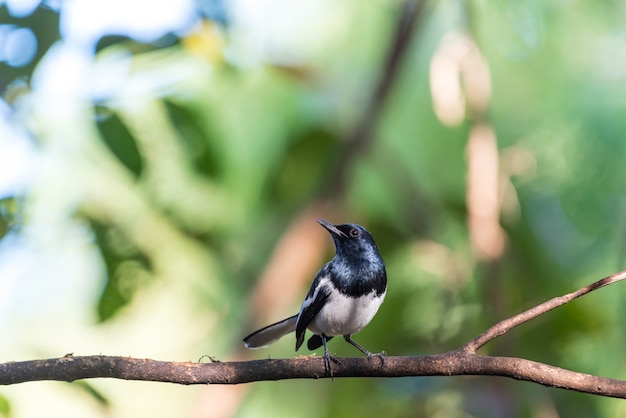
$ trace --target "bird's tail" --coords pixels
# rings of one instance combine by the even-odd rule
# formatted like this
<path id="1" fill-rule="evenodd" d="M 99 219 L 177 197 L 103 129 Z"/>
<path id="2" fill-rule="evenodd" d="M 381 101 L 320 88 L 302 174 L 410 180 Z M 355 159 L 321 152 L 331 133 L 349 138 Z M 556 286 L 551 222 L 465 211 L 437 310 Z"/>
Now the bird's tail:
<path id="1" fill-rule="evenodd" d="M 254 332 L 243 339 L 243 341 L 246 347 L 251 349 L 255 349 L 269 346 L 283 336 L 291 332 L 295 331 L 298 314 L 285 319 L 276 323 L 267 326 Z"/>

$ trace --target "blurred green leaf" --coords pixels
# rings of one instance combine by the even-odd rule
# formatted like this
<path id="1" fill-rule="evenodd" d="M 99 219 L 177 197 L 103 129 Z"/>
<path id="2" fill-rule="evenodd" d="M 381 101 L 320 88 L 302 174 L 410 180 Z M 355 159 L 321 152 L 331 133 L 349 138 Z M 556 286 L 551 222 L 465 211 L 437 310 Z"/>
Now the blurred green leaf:
<path id="1" fill-rule="evenodd" d="M 106 109 L 99 110 L 102 114 L 97 125 L 100 134 L 104 142 L 125 167 L 138 177 L 141 175 L 143 168 L 142 158 L 137 147 L 135 140 L 116 114 L 113 113 Z"/>
<path id="2" fill-rule="evenodd" d="M 71 382 L 70 385 L 80 390 L 91 397 L 94 400 L 102 407 L 110 407 L 110 401 L 103 393 L 88 382 L 84 380 L 79 381 Z"/>
<path id="3" fill-rule="evenodd" d="M 18 214 L 18 207 L 17 202 L 15 198 L 5 198 L 0 200 L 0 240 L 4 237 L 16 223 L 16 217 Z"/>
<path id="4" fill-rule="evenodd" d="M 106 268 L 107 280 L 97 305 L 98 320 L 103 322 L 109 320 L 121 309 L 130 303 L 137 292 L 149 282 L 150 274 L 149 260 L 144 256 L 117 230 L 108 228 L 101 224 L 92 221 L 91 225 L 94 232 L 94 237 L 99 248 Z"/>
<path id="5" fill-rule="evenodd" d="M 11 404 L 9 400 L 9 399 L 2 395 L 0 395 L 0 416 L 4 418 L 10 418 L 14 416 L 12 412 Z"/>

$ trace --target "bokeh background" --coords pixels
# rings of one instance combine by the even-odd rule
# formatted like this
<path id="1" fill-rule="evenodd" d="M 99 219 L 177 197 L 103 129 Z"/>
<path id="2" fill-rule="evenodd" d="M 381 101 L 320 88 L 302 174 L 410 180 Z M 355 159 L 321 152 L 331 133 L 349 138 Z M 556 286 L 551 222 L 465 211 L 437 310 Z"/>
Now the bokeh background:
<path id="1" fill-rule="evenodd" d="M 240 339 L 250 331 L 296 312 L 317 269 L 333 255 L 331 240 L 315 219 L 360 223 L 373 232 L 388 267 L 388 296 L 375 320 L 355 338 L 370 350 L 396 355 L 434 354 L 456 349 L 499 320 L 624 268 L 626 165 L 626 4 L 616 1 L 524 1 L 272 0 L 65 0 L 0 0 L 0 362 L 96 353 L 176 361 L 202 361 L 292 357 L 294 341 L 288 336 L 267 350 L 245 351 Z M 5 417 L 412 417 L 626 417 L 624 402 L 493 377 L 454 377 L 263 382 L 233 387 L 181 387 L 170 384 L 99 379 L 73 383 L 39 382 L 0 388 L 0 416 Z M 523 357 L 586 373 L 625 379 L 626 287 L 616 283 L 517 328 L 482 349 L 483 353 Z M 333 339 L 329 348 L 340 356 L 360 355 L 351 346 Z"/>

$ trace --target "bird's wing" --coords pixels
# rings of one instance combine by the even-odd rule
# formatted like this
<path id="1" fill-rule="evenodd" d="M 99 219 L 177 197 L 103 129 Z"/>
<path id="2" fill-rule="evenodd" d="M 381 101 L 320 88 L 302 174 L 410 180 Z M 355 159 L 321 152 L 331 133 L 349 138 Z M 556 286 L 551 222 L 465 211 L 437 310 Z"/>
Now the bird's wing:
<path id="1" fill-rule="evenodd" d="M 304 341 L 305 330 L 326 303 L 330 295 L 330 291 L 328 287 L 329 280 L 326 268 L 323 268 L 316 277 L 298 315 L 296 325 L 296 352 Z"/>
<path id="2" fill-rule="evenodd" d="M 276 323 L 267 326 L 249 335 L 243 339 L 243 341 L 246 347 L 252 349 L 267 347 L 283 336 L 295 330 L 296 326 L 296 322 L 298 315 L 292 316 Z"/>

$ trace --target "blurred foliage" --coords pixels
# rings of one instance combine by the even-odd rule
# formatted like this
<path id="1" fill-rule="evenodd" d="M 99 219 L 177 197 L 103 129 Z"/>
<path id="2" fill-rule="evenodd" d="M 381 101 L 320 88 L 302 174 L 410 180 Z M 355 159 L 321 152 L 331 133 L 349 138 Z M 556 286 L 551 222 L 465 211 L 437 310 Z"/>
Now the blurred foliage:
<path id="1" fill-rule="evenodd" d="M 0 200 L 0 238 L 4 237 L 9 231 L 17 222 L 15 217 L 17 210 L 17 200 L 10 198 Z"/>
<path id="2" fill-rule="evenodd" d="M 10 402 L 6 397 L 0 396 L 0 416 L 7 418 L 11 417 L 12 416 L 11 411 L 11 407 Z"/>
<path id="3" fill-rule="evenodd" d="M 15 16 L 8 10 L 7 5 L 3 3 L 0 7 L 0 23 L 4 26 L 24 27 L 31 29 L 37 40 L 37 51 L 30 62 L 23 66 L 17 67 L 13 67 L 0 60 L 0 89 L 4 90 L 8 84 L 14 80 L 25 76 L 30 77 L 35 68 L 37 63 L 41 60 L 45 53 L 55 42 L 59 40 L 59 14 L 48 7 L 37 7 L 33 12 L 27 16 Z M 6 47 L 4 43 L 6 38 L 2 40 L 4 48 Z M 8 34 L 4 32 L 5 37 Z M 4 55 L 5 51 L 1 54 Z"/>
<path id="4" fill-rule="evenodd" d="M 195 359 L 206 353 L 225 359 L 240 352 L 240 339 L 264 312 L 250 312 L 247 303 L 277 245 L 300 214 L 317 207 L 320 216 L 339 214 L 330 221 L 363 223 L 375 236 L 388 267 L 389 293 L 377 317 L 356 339 L 366 347 L 393 355 L 416 355 L 454 350 L 499 320 L 624 268 L 625 251 L 626 123 L 626 56 L 625 7 L 584 0 L 569 2 L 429 2 L 408 47 L 407 55 L 367 147 L 351 151 L 346 190 L 331 196 L 342 151 L 371 97 L 385 60 L 399 1 L 321 3 L 313 9 L 287 3 L 249 24 L 250 17 L 235 7 L 228 19 L 220 2 L 201 2 L 204 11 L 220 9 L 214 23 L 206 17 L 186 33 L 170 33 L 149 44 L 116 35 L 100 39 L 94 54 L 75 60 L 71 47 L 58 40 L 58 15 L 45 8 L 18 22 L 37 29 L 40 49 L 32 66 L 14 70 L 2 66 L 2 86 L 34 71 L 31 90 L 12 103 L 10 123 L 26 130 L 36 147 L 39 166 L 25 191 L 0 200 L 0 236 L 41 243 L 40 254 L 61 248 L 96 249 L 99 260 L 80 281 L 94 281 L 98 295 L 81 294 L 90 333 L 111 337 L 113 327 L 139 323 L 154 331 L 146 349 L 166 343 L 173 358 Z M 233 412 L 238 416 L 385 416 L 389 417 L 616 416 L 626 412 L 618 401 L 495 378 L 338 379 L 334 381 L 265 382 L 248 385 Z M 434 110 L 429 67 L 443 39 L 450 33 L 464 33 L 474 41 L 488 65 L 492 91 L 484 120 L 496 132 L 502 202 L 499 221 L 507 246 L 497 259 L 483 259 L 474 251 L 468 219 L 468 139 L 476 120 L 470 113 L 455 127 L 442 123 Z M 485 347 L 486 353 L 523 357 L 582 372 L 626 379 L 623 351 L 624 286 L 617 283 L 519 327 Z M 114 408 L 125 396 L 97 383 L 83 387 L 101 404 Z M 270 349 L 247 356 L 293 356 L 293 342 L 288 337 Z M 339 355 L 357 355 L 351 346 L 333 341 L 329 347 Z M 0 415 L 11 416 L 10 395 L 0 398 Z M 39 351 L 57 356 L 50 341 L 40 340 Z M 309 283 L 302 283 L 299 297 L 289 304 L 296 310 Z M 125 354 L 127 344 L 135 338 L 123 337 L 115 348 Z M 73 252 L 68 260 L 78 263 L 91 253 Z M 46 295 L 63 309 L 66 299 L 54 294 Z"/>

